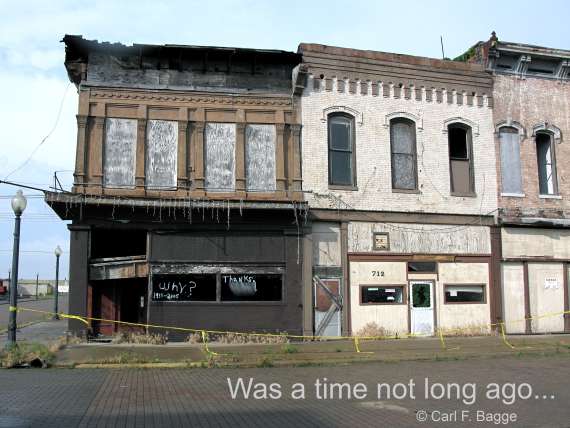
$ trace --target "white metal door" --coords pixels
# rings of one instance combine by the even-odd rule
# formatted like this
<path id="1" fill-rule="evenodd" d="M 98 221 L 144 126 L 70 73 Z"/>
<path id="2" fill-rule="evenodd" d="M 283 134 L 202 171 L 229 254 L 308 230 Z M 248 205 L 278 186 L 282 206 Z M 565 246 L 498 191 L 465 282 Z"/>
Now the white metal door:
<path id="1" fill-rule="evenodd" d="M 426 281 L 414 281 L 410 283 L 409 304 L 410 306 L 411 334 L 432 335 L 434 332 L 434 308 L 433 283 Z"/>

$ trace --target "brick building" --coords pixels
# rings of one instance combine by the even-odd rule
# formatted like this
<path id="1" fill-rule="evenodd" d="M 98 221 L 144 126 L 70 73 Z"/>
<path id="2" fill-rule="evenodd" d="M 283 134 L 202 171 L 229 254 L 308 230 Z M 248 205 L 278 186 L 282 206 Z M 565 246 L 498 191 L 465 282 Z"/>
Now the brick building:
<path id="1" fill-rule="evenodd" d="M 304 291 L 315 295 L 315 331 L 320 334 L 356 333 L 371 321 L 390 334 L 429 333 L 435 330 L 486 326 L 498 316 L 497 263 L 492 259 L 497 195 L 492 109 L 492 78 L 480 65 L 311 44 L 301 44 L 298 51 L 303 55 L 303 70 L 308 74 L 301 99 L 303 132 L 303 183 L 313 222 L 312 228 L 314 289 Z M 332 302 L 327 299 L 331 292 L 337 296 Z"/>
<path id="2" fill-rule="evenodd" d="M 570 51 L 499 41 L 494 32 L 489 41 L 478 43 L 467 52 L 464 59 L 470 62 L 483 64 L 493 76 L 494 84 L 493 94 L 494 102 L 493 114 L 498 177 L 499 224 L 501 228 L 502 286 L 504 320 L 508 332 L 553 332 L 570 331 L 570 314 L 562 315 L 570 306 L 568 284 L 570 250 L 570 148 L 565 140 L 570 132 Z M 544 318 L 528 319 L 544 314 L 554 314 Z"/>
<path id="3" fill-rule="evenodd" d="M 86 40 L 79 36 L 64 36 L 67 73 L 79 92 L 76 164 L 72 192 L 46 193 L 46 200 L 62 219 L 71 220 L 69 312 L 98 319 L 90 322 L 89 330 L 94 334 L 108 335 L 130 326 L 116 322 L 224 330 L 301 332 L 303 327 L 304 235 L 306 208 L 301 194 L 300 121 L 293 99 L 294 71 L 301 57 L 293 52 L 196 46 L 120 45 Z M 76 320 L 69 320 L 73 332 L 85 331 L 87 326 Z"/>

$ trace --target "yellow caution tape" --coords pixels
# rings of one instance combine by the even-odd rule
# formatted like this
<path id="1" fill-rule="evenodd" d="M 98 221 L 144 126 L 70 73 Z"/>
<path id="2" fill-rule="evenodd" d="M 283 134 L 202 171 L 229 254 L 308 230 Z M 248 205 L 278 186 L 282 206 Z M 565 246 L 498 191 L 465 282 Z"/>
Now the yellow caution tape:
<path id="1" fill-rule="evenodd" d="M 350 340 L 354 342 L 354 346 L 357 353 L 364 353 L 360 348 L 360 340 L 382 340 L 417 337 L 427 337 L 432 335 L 428 333 L 409 333 L 400 335 L 368 336 L 317 336 L 299 335 L 280 333 L 234 332 L 236 331 L 212 330 L 198 329 L 183 327 L 152 324 L 146 324 L 92 317 L 82 316 L 64 313 L 57 313 L 61 317 L 80 321 L 89 326 L 91 321 L 103 322 L 136 327 L 161 329 L 193 333 L 199 333 L 203 340 L 206 353 L 213 355 L 220 355 L 209 349 L 207 343 L 207 334 L 216 334 L 225 335 L 230 334 L 242 336 L 271 337 L 278 337 L 303 340 Z M 485 324 L 463 328 L 449 329 L 445 329 L 446 333 L 470 331 L 474 328 L 487 329 L 495 327 L 499 328 L 502 340 L 510 349 L 516 349 L 507 339 L 505 331 L 505 322 Z M 511 323 L 522 322 L 529 320 L 570 314 L 570 310 L 561 312 L 549 313 L 538 316 L 511 321 Z M 23 307 L 17 307 L 9 306 L 10 312 L 26 311 L 46 314 L 47 315 L 56 315 L 56 313 L 48 311 Z M 438 329 L 437 333 L 443 349 L 448 349 L 444 339 L 444 329 Z"/>

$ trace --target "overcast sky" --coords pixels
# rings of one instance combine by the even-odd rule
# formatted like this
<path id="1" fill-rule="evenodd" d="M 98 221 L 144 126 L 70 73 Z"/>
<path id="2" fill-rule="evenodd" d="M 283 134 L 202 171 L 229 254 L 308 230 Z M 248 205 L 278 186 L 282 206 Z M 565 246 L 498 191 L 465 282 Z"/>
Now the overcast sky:
<path id="1" fill-rule="evenodd" d="M 445 55 L 452 58 L 462 53 L 477 41 L 487 39 L 493 29 L 502 40 L 570 49 L 570 2 L 564 1 L 425 1 L 276 1 L 116 1 L 10 1 L 0 0 L 0 180 L 4 178 L 25 161 L 42 140 L 55 127 L 50 136 L 35 153 L 30 162 L 8 178 L 14 181 L 44 188 L 52 185 L 53 172 L 57 170 L 64 183 L 69 184 L 74 165 L 77 97 L 75 86 L 69 85 L 63 64 L 65 48 L 60 42 L 64 34 L 82 34 L 85 38 L 114 42 L 130 43 L 211 45 L 296 50 L 300 41 L 441 58 L 440 34 L 444 38 Z M 67 278 L 69 237 L 66 227 L 31 189 L 26 194 L 32 196 L 23 217 L 20 268 L 20 277 L 30 278 L 39 273 L 41 278 L 53 278 L 55 265 L 54 247 L 59 244 L 66 252 L 62 258 L 62 276 Z M 0 184 L 0 278 L 7 277 L 11 262 L 13 219 L 9 198 L 17 189 Z"/>

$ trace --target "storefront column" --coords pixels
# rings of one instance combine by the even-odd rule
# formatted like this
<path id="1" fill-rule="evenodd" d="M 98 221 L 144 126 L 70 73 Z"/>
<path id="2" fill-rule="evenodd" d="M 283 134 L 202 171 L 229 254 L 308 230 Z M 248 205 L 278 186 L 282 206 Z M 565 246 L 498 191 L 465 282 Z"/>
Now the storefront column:
<path id="1" fill-rule="evenodd" d="M 70 231 L 70 255 L 69 288 L 69 308 L 68 312 L 73 315 L 87 316 L 88 291 L 89 253 L 89 242 L 90 228 L 86 226 L 69 225 L 68 227 Z M 73 319 L 69 319 L 68 329 L 76 335 L 85 335 L 87 328 L 83 322 Z"/>
<path id="2" fill-rule="evenodd" d="M 525 333 L 529 335 L 532 331 L 531 325 L 530 297 L 529 277 L 528 266 L 528 261 L 523 261 L 523 284 L 524 302 L 525 324 Z"/>
<path id="3" fill-rule="evenodd" d="M 570 333 L 570 294 L 568 277 L 569 273 L 568 268 L 569 270 L 569 263 L 564 261 L 563 266 L 563 276 L 564 298 L 564 330 L 566 333 Z"/>

